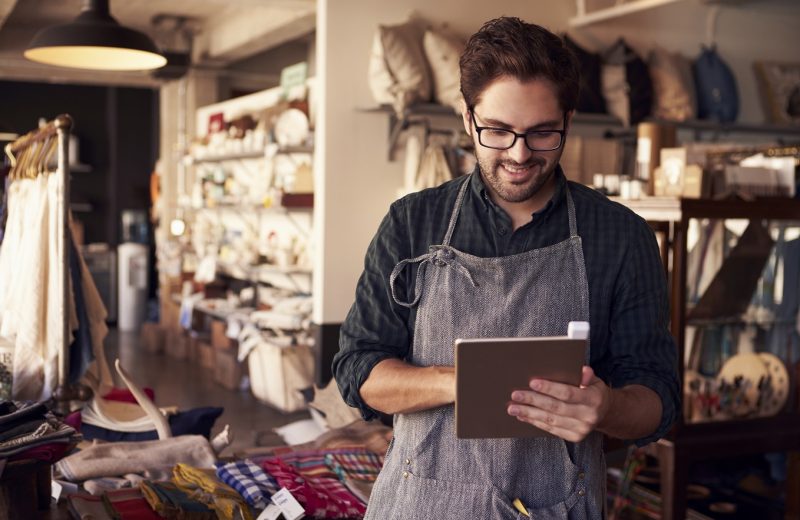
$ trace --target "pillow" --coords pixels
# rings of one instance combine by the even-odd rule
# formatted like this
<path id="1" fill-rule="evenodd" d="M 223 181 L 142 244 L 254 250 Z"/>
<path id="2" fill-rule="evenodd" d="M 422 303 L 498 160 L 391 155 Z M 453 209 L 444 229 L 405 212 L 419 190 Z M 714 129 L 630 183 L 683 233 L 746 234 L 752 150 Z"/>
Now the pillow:
<path id="1" fill-rule="evenodd" d="M 463 43 L 433 30 L 427 30 L 424 35 L 423 42 L 424 52 L 431 70 L 434 89 L 434 100 L 441 104 L 453 107 L 456 112 L 460 114 L 462 95 L 460 89 L 460 75 L 459 60 L 464 48 Z"/>
<path id="2" fill-rule="evenodd" d="M 599 54 L 589 52 L 578 45 L 565 34 L 564 41 L 566 45 L 576 56 L 580 65 L 581 74 L 580 89 L 577 111 L 587 113 L 607 113 L 606 104 L 603 94 L 601 79 L 601 60 Z"/>
<path id="3" fill-rule="evenodd" d="M 423 30 L 418 21 L 413 20 L 399 25 L 389 26 L 380 25 L 375 35 L 369 67 L 369 85 L 375 100 L 380 104 L 391 104 L 399 114 L 410 105 L 416 102 L 426 102 L 431 100 L 431 78 L 424 55 L 422 45 Z"/>
<path id="4" fill-rule="evenodd" d="M 603 92 L 609 112 L 621 119 L 625 125 L 638 123 L 650 115 L 652 107 L 653 91 L 649 72 L 646 63 L 620 38 L 613 46 L 604 53 L 603 76 Z"/>
<path id="5" fill-rule="evenodd" d="M 696 117 L 696 103 L 690 65 L 687 59 L 679 53 L 671 53 L 660 47 L 656 46 L 651 52 L 648 59 L 649 69 L 653 85 L 654 102 L 653 107 L 653 115 L 658 118 L 674 121 L 683 121 Z"/>
<path id="6" fill-rule="evenodd" d="M 708 48 L 704 47 L 701 53 L 695 61 L 693 67 L 698 105 L 698 117 L 702 119 L 709 119 L 724 123 L 736 121 L 739 108 L 739 101 L 736 80 L 730 68 L 721 58 L 714 47 Z"/>
<path id="7" fill-rule="evenodd" d="M 170 428 L 173 436 L 186 435 L 201 435 L 209 439 L 213 427 L 216 421 L 223 412 L 225 408 L 215 407 L 200 407 L 176 413 L 168 417 Z M 142 432 L 124 432 L 84 423 L 79 428 L 85 440 L 99 439 L 110 442 L 120 442 L 158 440 L 158 435 L 155 429 Z"/>

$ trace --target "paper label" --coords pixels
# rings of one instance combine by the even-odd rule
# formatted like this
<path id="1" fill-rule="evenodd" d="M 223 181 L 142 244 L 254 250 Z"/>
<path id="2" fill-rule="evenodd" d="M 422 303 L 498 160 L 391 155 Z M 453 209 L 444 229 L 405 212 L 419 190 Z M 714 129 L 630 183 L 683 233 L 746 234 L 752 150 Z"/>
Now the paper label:
<path id="1" fill-rule="evenodd" d="M 279 517 L 281 513 L 281 509 L 277 506 L 273 504 L 269 504 L 265 510 L 258 516 L 256 520 L 275 520 Z"/>
<path id="2" fill-rule="evenodd" d="M 54 499 L 57 503 L 59 499 L 62 492 L 62 487 L 57 481 L 53 480 L 51 483 L 51 495 L 53 499 Z"/>
<path id="3" fill-rule="evenodd" d="M 305 516 L 305 512 L 303 508 L 291 493 L 285 487 L 272 495 L 271 499 L 274 504 L 279 507 L 286 520 L 296 520 Z"/>

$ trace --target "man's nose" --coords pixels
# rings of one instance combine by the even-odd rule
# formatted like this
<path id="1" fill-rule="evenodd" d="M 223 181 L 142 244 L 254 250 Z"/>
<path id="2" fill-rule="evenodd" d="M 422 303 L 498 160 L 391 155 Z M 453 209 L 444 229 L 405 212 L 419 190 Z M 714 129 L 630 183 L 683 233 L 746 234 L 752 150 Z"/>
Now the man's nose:
<path id="1" fill-rule="evenodd" d="M 513 160 L 517 163 L 522 164 L 528 161 L 532 154 L 531 150 L 527 146 L 524 138 L 518 137 L 516 141 L 512 147 L 508 151 L 509 158 Z"/>

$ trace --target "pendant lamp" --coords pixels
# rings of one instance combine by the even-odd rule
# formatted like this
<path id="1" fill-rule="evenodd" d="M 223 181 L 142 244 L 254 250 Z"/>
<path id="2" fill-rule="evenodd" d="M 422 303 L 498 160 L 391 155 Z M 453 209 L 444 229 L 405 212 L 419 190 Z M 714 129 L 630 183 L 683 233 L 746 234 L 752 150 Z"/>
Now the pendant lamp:
<path id="1" fill-rule="evenodd" d="M 48 27 L 38 32 L 24 53 L 26 59 L 46 64 L 81 69 L 122 71 L 157 69 L 165 65 L 167 61 L 151 39 L 143 33 L 120 25 L 110 14 L 108 0 L 84 0 L 82 11 L 72 23 Z"/>

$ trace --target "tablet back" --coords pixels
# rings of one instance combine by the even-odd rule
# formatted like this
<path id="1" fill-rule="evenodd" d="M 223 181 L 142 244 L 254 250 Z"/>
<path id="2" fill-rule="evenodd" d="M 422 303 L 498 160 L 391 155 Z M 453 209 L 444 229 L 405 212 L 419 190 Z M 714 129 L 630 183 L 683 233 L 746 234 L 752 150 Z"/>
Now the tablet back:
<path id="1" fill-rule="evenodd" d="M 513 391 L 519 389 L 529 389 L 529 379 L 536 377 L 579 386 L 581 377 L 581 371 L 586 359 L 587 339 L 570 339 L 566 337 L 513 338 L 457 339 L 455 345 L 456 393 L 455 412 L 456 434 L 457 438 L 518 438 L 551 435 L 527 423 L 524 423 L 507 414 L 507 408 Z"/>

